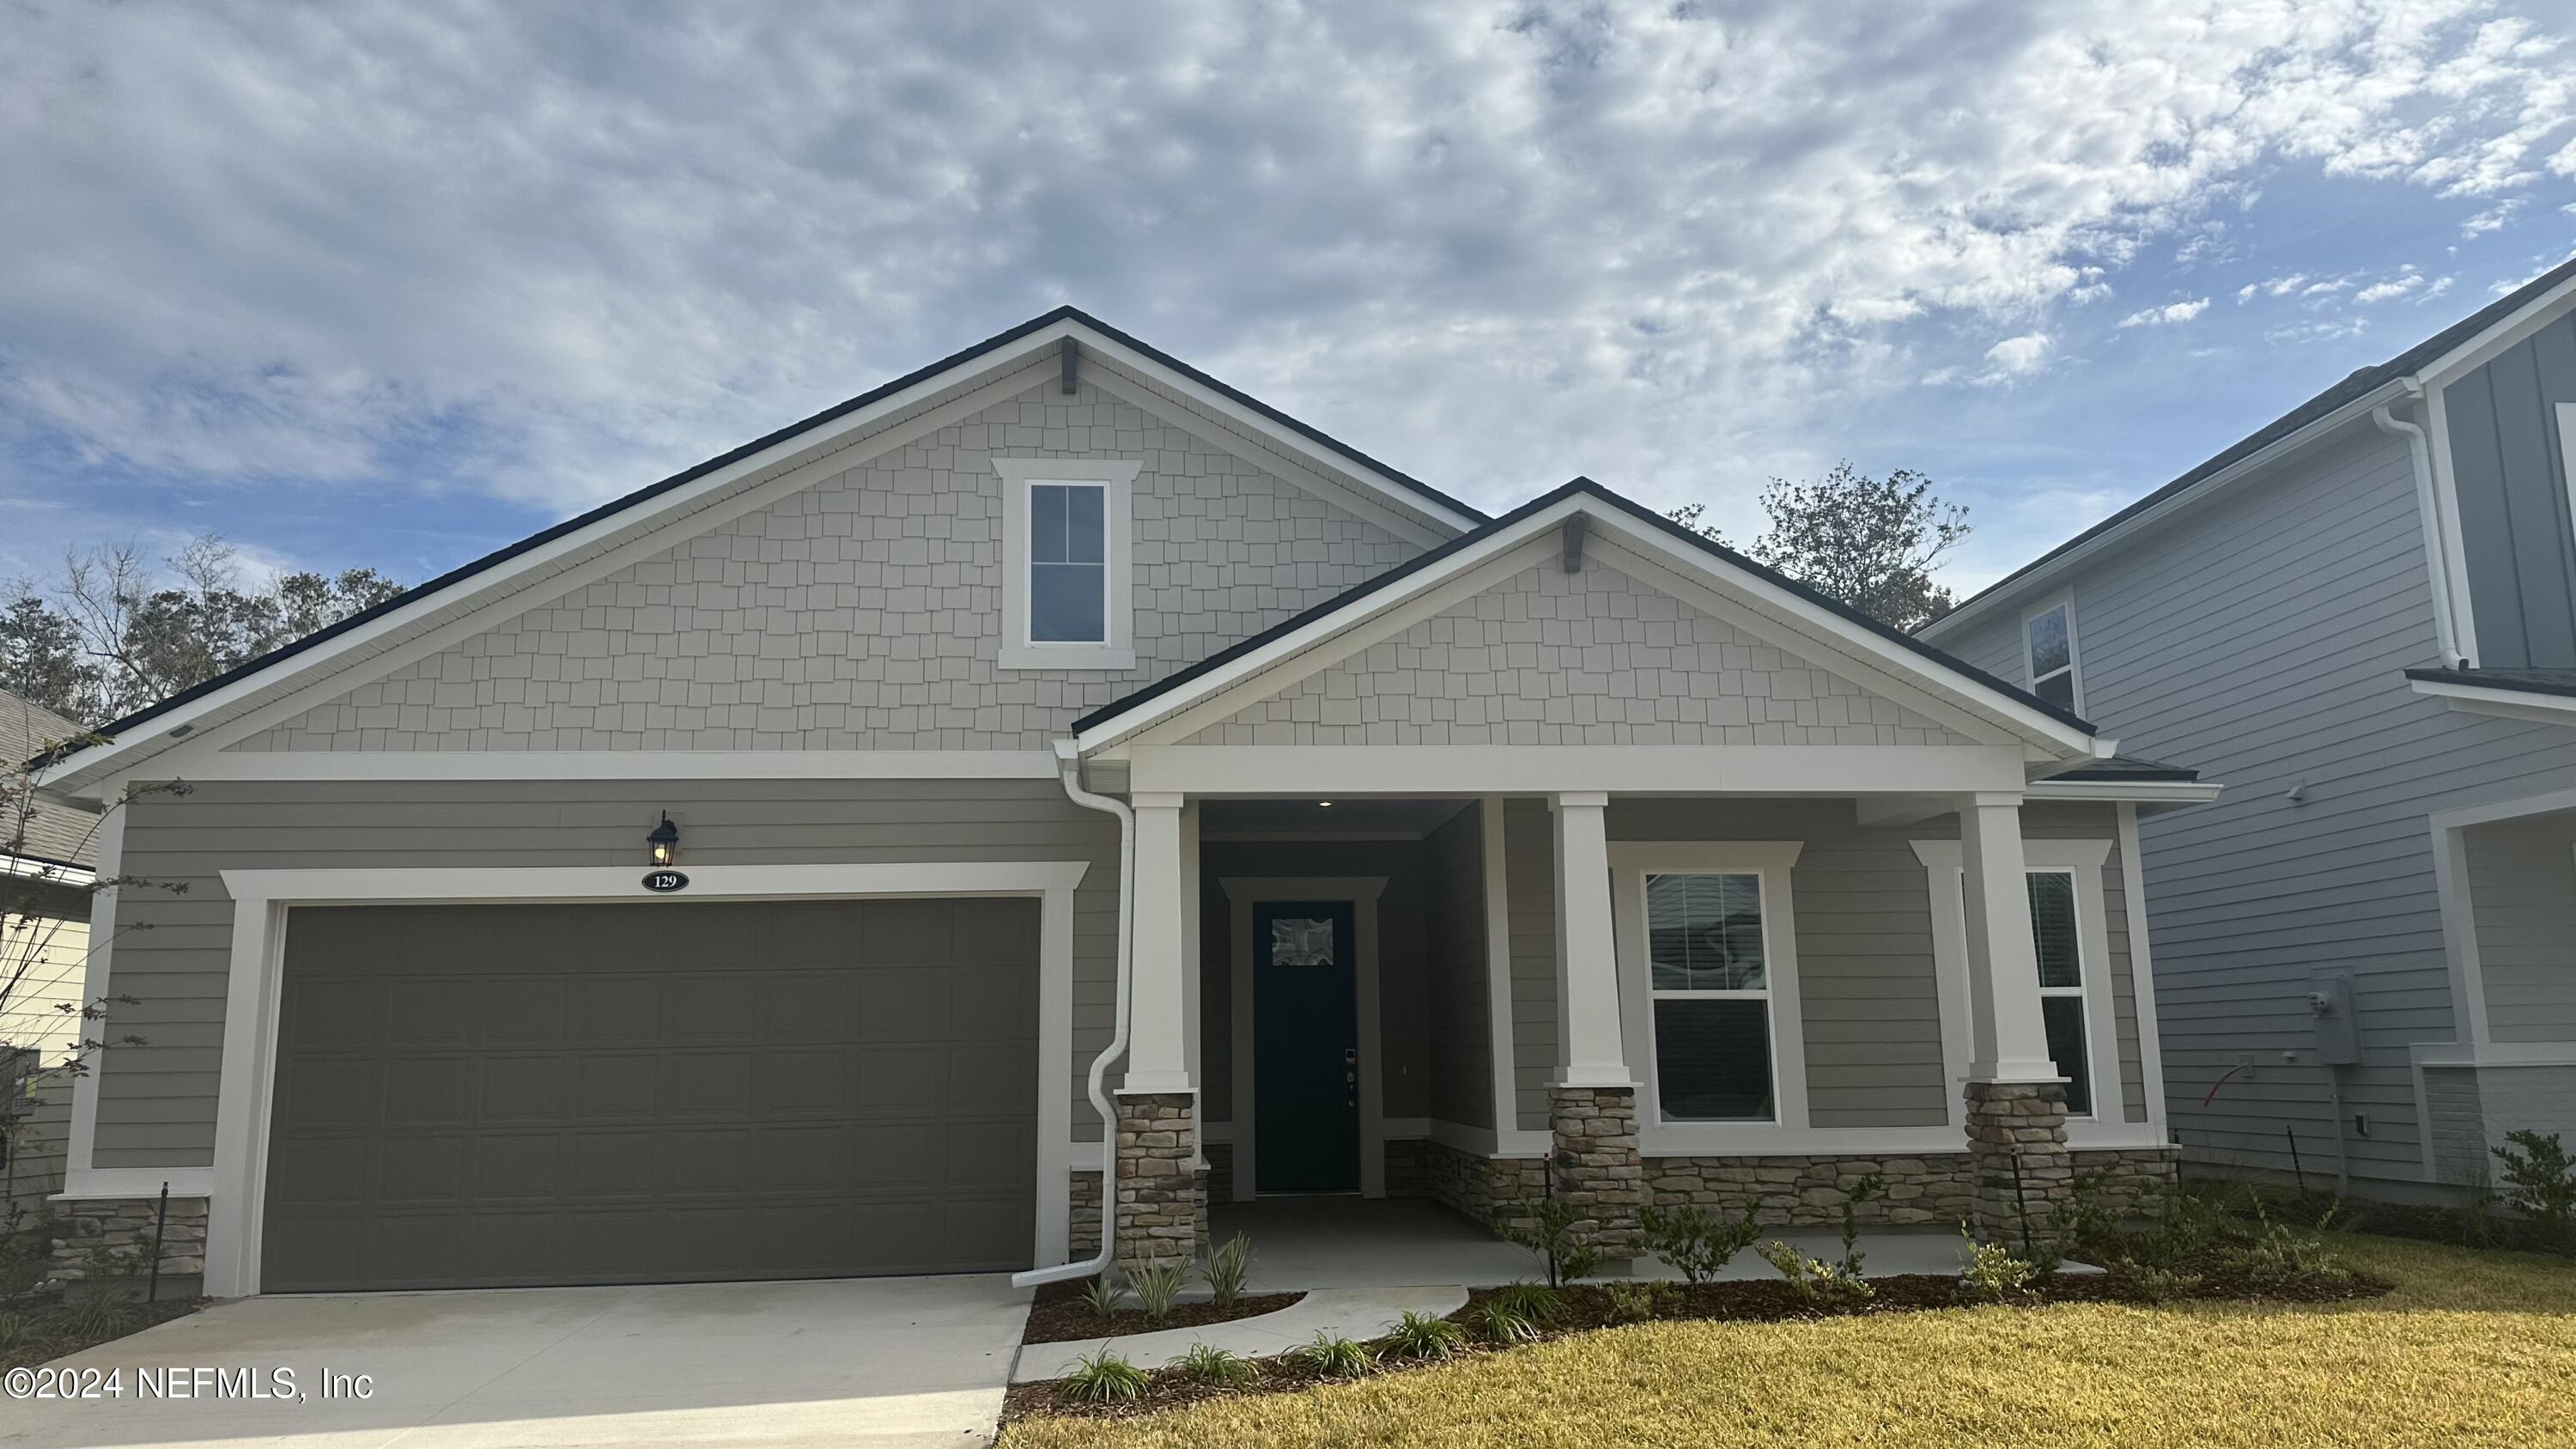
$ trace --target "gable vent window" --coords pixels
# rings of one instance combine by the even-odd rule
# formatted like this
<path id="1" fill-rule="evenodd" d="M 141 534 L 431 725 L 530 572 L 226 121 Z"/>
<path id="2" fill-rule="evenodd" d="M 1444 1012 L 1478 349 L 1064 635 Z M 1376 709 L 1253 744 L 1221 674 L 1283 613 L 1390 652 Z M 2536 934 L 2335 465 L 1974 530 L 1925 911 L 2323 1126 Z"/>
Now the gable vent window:
<path id="1" fill-rule="evenodd" d="M 2071 596 L 2062 596 L 2025 618 L 2026 674 L 2032 694 L 2069 711 L 2081 711 L 2082 704 Z"/>
<path id="2" fill-rule="evenodd" d="M 1131 670 L 1135 660 L 1132 629 L 1134 582 L 1131 571 L 1134 479 L 1142 468 L 1138 462 L 995 458 L 1003 492 L 999 664 L 1007 670 Z"/>

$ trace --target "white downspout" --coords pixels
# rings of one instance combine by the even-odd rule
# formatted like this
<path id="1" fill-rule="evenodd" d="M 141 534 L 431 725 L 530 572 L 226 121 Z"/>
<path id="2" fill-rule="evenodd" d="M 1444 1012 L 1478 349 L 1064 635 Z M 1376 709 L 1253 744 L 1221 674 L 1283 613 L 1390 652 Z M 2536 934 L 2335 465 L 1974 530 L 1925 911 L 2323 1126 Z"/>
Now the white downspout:
<path id="1" fill-rule="evenodd" d="M 1087 1074 L 1086 1091 L 1102 1125 L 1101 1139 L 1100 1250 L 1090 1259 L 1013 1274 L 1012 1286 L 1026 1288 L 1097 1275 L 1109 1266 L 1114 1252 L 1116 1215 L 1114 1146 L 1116 1117 L 1104 1083 L 1110 1063 L 1124 1056 L 1129 1040 L 1135 834 L 1133 811 L 1123 801 L 1086 790 L 1079 784 L 1080 754 L 1072 738 L 1054 741 L 1063 791 L 1073 804 L 1115 815 L 1120 823 L 1119 901 L 1115 961 L 1115 1002 L 1112 1040 L 1095 1058 Z"/>
<path id="2" fill-rule="evenodd" d="M 2443 668 L 2458 668 L 2465 663 L 2453 617 L 2453 599 L 2446 541 L 2432 469 L 2427 436 L 2419 425 L 2395 417 L 2387 403 L 2373 408 L 2371 418 L 2382 431 L 2407 438 L 2433 585 L 2434 619 Z M 2411 389 L 2409 400 L 2422 398 L 2420 386 Z"/>

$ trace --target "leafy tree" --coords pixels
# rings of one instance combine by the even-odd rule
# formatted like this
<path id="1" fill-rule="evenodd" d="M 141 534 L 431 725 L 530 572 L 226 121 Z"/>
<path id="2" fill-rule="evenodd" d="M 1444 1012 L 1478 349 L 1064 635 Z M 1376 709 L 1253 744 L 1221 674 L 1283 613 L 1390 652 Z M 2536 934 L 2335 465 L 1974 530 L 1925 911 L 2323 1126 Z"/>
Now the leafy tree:
<path id="1" fill-rule="evenodd" d="M 1754 558 L 1894 628 L 1909 632 L 1948 612 L 1956 603 L 1950 591 L 1932 581 L 1931 567 L 1970 533 L 1965 507 L 1938 499 L 1930 479 L 1909 469 L 1895 469 L 1880 479 L 1861 474 L 1848 461 L 1839 463 L 1819 481 L 1794 483 L 1774 477 L 1760 495 L 1770 525 L 1746 551 Z M 1701 522 L 1706 506 L 1694 502 L 1671 511 L 1671 520 L 1723 544 L 1727 541 L 1719 530 Z"/>
<path id="2" fill-rule="evenodd" d="M 60 715 L 96 724 L 159 701 L 391 598 L 402 586 L 370 569 L 287 573 L 265 588 L 246 587 L 232 547 L 209 534 L 192 541 L 156 570 L 130 545 L 73 554 L 50 598 L 22 580 L 0 611 L 0 685 Z"/>

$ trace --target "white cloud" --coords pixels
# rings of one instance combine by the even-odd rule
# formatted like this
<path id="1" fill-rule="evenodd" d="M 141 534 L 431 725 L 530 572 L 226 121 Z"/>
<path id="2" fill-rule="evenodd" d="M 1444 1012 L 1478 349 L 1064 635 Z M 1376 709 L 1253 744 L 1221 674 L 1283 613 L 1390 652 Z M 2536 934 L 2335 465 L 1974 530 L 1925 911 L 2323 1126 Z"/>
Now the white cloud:
<path id="1" fill-rule="evenodd" d="M 2140 310 L 2123 318 L 2118 324 L 2121 329 L 2183 323 L 2198 317 L 2210 304 L 2210 298 L 2202 297 L 2197 299 L 2173 303 L 2164 306 Z"/>
<path id="2" fill-rule="evenodd" d="M 26 0 L 0 53 L 0 152 L 10 156 L 11 223 L 0 231 L 0 438 L 84 465 L 247 485 L 445 490 L 563 510 L 634 486 L 1069 299 L 1481 503 L 1509 502 L 1582 470 L 1655 495 L 1810 467 L 1800 448 L 1927 368 L 1990 386 L 2047 372 L 2060 310 L 2096 298 L 2170 238 L 2203 238 L 2213 209 L 2260 218 L 2260 186 L 2284 165 L 2503 202 L 2535 175 L 2576 172 L 2555 121 L 2576 107 L 2565 47 L 2480 0 L 2191 0 L 2142 13 L 2124 0 L 1937 11 L 1912 5 L 1474 3 L 1223 8 L 1154 0 L 1110 23 L 1080 6 L 725 7 L 687 17 L 471 0 L 357 0 L 325 9 Z M 2207 298 L 2136 313 L 2128 326 L 2196 317 Z"/>
<path id="3" fill-rule="evenodd" d="M 2426 278 L 2411 265 L 2402 269 L 2399 274 L 2363 287 L 2354 294 L 2354 302 L 2362 304 L 2370 304 L 2402 297 L 2425 286 Z"/>
<path id="4" fill-rule="evenodd" d="M 2480 211 L 2463 221 L 2460 228 L 2462 237 L 2470 237 L 2501 230 L 2526 203 L 2523 198 L 2512 198 Z"/>

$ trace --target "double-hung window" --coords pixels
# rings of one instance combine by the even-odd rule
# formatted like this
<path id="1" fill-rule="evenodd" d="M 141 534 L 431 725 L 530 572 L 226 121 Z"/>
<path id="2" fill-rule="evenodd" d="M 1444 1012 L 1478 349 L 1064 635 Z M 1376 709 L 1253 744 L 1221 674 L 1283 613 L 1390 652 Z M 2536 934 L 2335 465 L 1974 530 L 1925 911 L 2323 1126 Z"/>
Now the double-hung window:
<path id="1" fill-rule="evenodd" d="M 1760 875 L 1728 873 L 1664 873 L 1645 876 L 1646 928 L 1655 1065 L 1661 1119 L 1669 1121 L 1770 1121 L 1775 1119 L 1770 990 Z"/>
<path id="2" fill-rule="evenodd" d="M 2027 876 L 2032 927 L 2037 957 L 2043 1022 L 2048 1050 L 2059 1074 L 2067 1078 L 2066 1101 L 2070 1117 L 2088 1117 L 2094 1114 L 2088 1038 L 2088 985 L 2077 925 L 2075 876 L 2069 871 L 2033 870 Z"/>
<path id="3" fill-rule="evenodd" d="M 2063 594 L 2024 618 L 2026 679 L 2032 694 L 2073 712 L 2082 708 L 2071 594 Z"/>
<path id="4" fill-rule="evenodd" d="M 997 458 L 993 463 L 1003 482 L 1002 636 L 998 662 L 1006 669 L 1130 669 L 1134 664 L 1132 632 L 1132 487 L 1139 463 Z"/>

